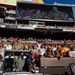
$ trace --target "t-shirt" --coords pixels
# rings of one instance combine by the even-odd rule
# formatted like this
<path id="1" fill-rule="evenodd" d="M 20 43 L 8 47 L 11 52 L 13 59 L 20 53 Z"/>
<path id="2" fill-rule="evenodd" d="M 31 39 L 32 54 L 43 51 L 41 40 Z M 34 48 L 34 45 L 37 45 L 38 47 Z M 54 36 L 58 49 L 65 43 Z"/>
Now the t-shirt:
<path id="1" fill-rule="evenodd" d="M 70 51 L 69 54 L 70 57 L 75 57 L 75 51 Z"/>

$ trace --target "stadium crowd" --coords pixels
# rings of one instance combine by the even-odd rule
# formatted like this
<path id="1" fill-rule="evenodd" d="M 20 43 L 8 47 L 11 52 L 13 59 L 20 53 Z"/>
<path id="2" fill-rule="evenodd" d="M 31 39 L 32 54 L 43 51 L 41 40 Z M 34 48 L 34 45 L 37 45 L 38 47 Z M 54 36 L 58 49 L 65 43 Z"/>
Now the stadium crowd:
<path id="1" fill-rule="evenodd" d="M 14 38 L 12 37 L 8 38 L 4 38 L 0 37 L 0 61 L 4 61 L 3 60 L 5 61 L 5 65 L 4 69 L 6 70 L 8 69 L 8 71 L 23 71 L 21 70 L 25 71 L 23 70 L 28 71 L 32 71 L 32 68 L 33 70 L 35 63 L 39 68 L 40 64 L 39 59 L 41 57 L 47 57 L 51 58 L 55 57 L 59 59 L 63 57 L 75 57 L 75 40 L 55 40 L 47 39 L 43 39 L 29 38 L 31 37 L 24 39 L 26 38 Z M 23 51 L 29 51 L 29 54 L 28 52 L 25 56 L 23 52 L 19 53 L 18 52 L 14 53 L 15 52 L 10 53 L 10 52 L 5 53 L 5 51 L 11 51 L 13 50 L 18 51 L 16 50 Z M 9 57 L 13 56 L 14 57 L 14 61 L 12 58 Z M 14 67 L 16 68 L 13 68 L 13 65 L 15 61 L 15 65 Z M 22 60 L 24 58 L 26 58 L 26 60 Z M 7 68 L 11 68 L 11 70 L 10 70 Z M 7 62 L 7 66 L 6 68 L 6 64 Z M 7 57 L 8 55 L 8 59 Z M 11 64 L 10 62 L 11 60 Z M 25 61 L 25 63 L 23 62 Z"/>
<path id="2" fill-rule="evenodd" d="M 36 55 L 37 53 L 35 52 L 38 52 L 38 56 L 39 54 L 42 55 L 44 58 L 44 56 L 49 57 L 59 57 L 57 56 L 66 57 L 70 57 L 68 56 L 73 57 L 70 53 L 70 51 L 74 51 L 75 49 L 75 40 L 58 40 L 44 39 L 39 39 L 33 38 L 35 39 L 31 38 L 26 38 L 28 39 L 22 38 L 15 38 L 11 37 L 7 39 L 5 38 L 0 37 L 0 55 L 4 56 L 4 50 L 29 50 L 33 51 Z M 75 55 L 74 56 L 75 58 Z"/>

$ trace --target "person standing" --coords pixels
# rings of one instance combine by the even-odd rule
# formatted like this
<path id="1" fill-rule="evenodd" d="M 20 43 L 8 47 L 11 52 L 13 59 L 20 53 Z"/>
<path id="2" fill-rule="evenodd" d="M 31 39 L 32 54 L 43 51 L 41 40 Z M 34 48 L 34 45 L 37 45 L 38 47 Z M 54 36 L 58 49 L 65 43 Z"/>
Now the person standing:
<path id="1" fill-rule="evenodd" d="M 53 7 L 52 14 L 49 16 L 53 17 L 53 20 L 64 20 L 65 18 L 64 13 L 60 11 L 58 11 L 57 7 Z"/>

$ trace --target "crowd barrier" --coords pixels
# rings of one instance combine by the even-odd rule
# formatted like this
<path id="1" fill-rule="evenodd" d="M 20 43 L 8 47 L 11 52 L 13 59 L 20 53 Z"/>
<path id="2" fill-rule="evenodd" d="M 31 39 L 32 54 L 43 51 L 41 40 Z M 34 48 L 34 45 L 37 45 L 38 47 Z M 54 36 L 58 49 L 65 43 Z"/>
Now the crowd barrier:
<path id="1" fill-rule="evenodd" d="M 4 56 L 6 56 L 13 53 L 17 53 L 18 54 L 23 53 L 25 56 L 25 54 L 30 52 L 30 50 L 6 50 L 5 49 Z"/>
<path id="2" fill-rule="evenodd" d="M 5 50 L 5 52 L 30 52 L 30 50 Z"/>
<path id="3" fill-rule="evenodd" d="M 71 63 L 75 63 L 75 58 L 67 57 L 60 58 L 58 61 L 58 58 L 51 58 L 43 57 L 41 58 L 40 59 L 40 72 L 44 74 L 44 73 L 53 74 L 63 74 L 67 71 L 70 75 L 71 73 L 71 71 L 69 65 Z"/>

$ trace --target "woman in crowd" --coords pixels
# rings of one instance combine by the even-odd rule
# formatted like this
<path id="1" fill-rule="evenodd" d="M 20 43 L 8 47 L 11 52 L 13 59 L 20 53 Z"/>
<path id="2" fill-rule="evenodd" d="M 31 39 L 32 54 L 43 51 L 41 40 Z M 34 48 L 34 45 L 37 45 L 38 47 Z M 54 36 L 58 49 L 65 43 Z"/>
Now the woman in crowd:
<path id="1" fill-rule="evenodd" d="M 54 57 L 54 54 L 52 50 L 52 46 L 50 44 L 49 46 L 48 44 L 47 49 L 45 53 L 46 58 L 47 57 L 51 57 L 50 58 Z"/>

